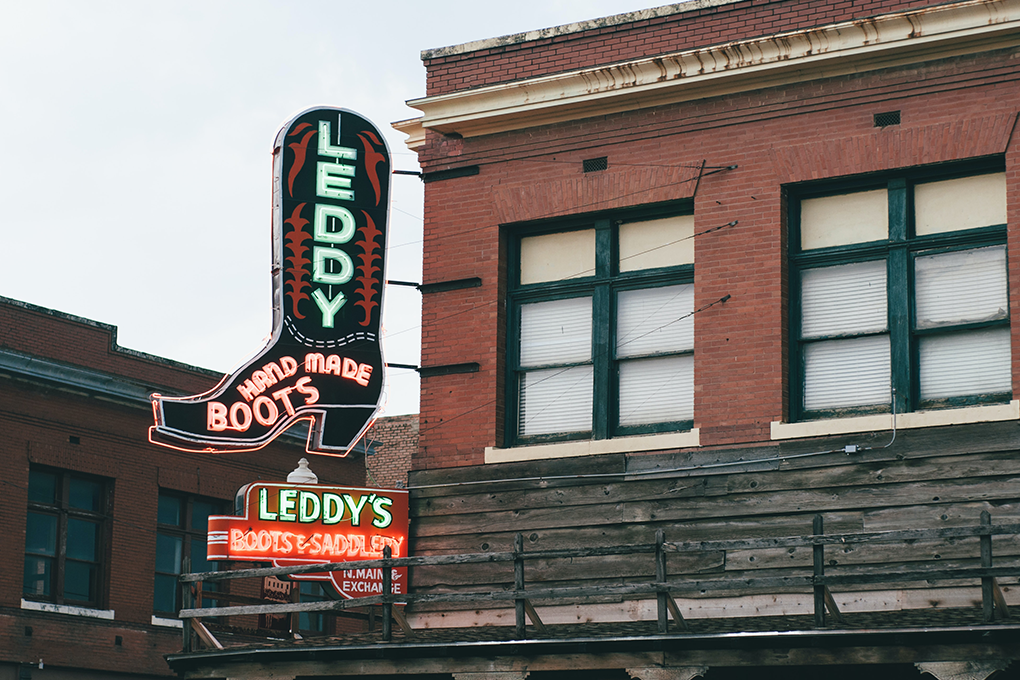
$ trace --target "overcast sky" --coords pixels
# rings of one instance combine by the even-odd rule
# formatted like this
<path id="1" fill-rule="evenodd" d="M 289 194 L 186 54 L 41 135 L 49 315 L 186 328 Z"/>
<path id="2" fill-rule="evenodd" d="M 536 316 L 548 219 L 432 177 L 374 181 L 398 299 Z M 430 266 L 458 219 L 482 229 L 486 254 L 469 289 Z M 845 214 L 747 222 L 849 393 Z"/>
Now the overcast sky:
<path id="1" fill-rule="evenodd" d="M 262 345 L 271 328 L 271 146 L 278 129 L 297 112 L 316 105 L 340 106 L 360 112 L 386 131 L 396 169 L 418 170 L 417 161 L 388 123 L 418 115 L 403 102 L 425 94 L 421 50 L 579 21 L 664 4 L 622 0 L 411 1 L 125 0 L 0 0 L 0 122 L 7 138 L 0 166 L 0 295 L 119 326 L 119 345 L 225 373 Z M 387 279 L 417 281 L 421 278 L 422 188 L 416 177 L 393 177 Z M 414 288 L 387 288 L 383 352 L 390 363 L 419 364 L 420 296 Z M 418 411 L 418 379 L 413 371 L 389 370 L 387 416 Z"/>

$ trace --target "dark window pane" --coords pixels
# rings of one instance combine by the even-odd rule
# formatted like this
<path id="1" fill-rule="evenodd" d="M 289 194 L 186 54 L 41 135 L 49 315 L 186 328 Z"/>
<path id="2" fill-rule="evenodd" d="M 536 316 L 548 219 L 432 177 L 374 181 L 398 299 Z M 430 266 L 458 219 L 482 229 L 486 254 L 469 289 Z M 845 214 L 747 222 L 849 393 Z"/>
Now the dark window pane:
<path id="1" fill-rule="evenodd" d="M 206 560 L 207 546 L 205 537 L 193 537 L 191 540 L 191 572 L 198 572 L 217 571 L 216 562 L 209 562 Z"/>
<path id="2" fill-rule="evenodd" d="M 49 596 L 51 592 L 52 564 L 53 560 L 49 558 L 26 556 L 24 568 L 24 579 L 23 594 L 33 596 Z"/>
<path id="3" fill-rule="evenodd" d="M 196 531 L 207 532 L 208 517 L 220 512 L 217 505 L 205 502 L 198 501 L 194 501 L 192 507 L 192 514 L 191 529 Z"/>
<path id="4" fill-rule="evenodd" d="M 305 631 L 324 632 L 324 615 L 317 613 L 300 613 L 299 629 Z"/>
<path id="5" fill-rule="evenodd" d="M 158 523 L 167 525 L 180 526 L 181 522 L 182 499 L 178 497 L 160 494 L 158 502 Z"/>
<path id="6" fill-rule="evenodd" d="M 160 572 L 177 574 L 181 573 L 182 547 L 182 538 L 159 533 L 157 533 L 156 570 Z"/>
<path id="7" fill-rule="evenodd" d="M 67 558 L 88 561 L 96 561 L 97 555 L 98 524 L 93 522 L 70 517 L 67 522 L 67 535 L 66 550 Z"/>
<path id="8" fill-rule="evenodd" d="M 68 560 L 64 566 L 64 597 L 69 600 L 91 602 L 95 601 L 95 586 L 97 566 L 93 564 Z"/>
<path id="9" fill-rule="evenodd" d="M 26 552 L 51 556 L 56 556 L 57 530 L 57 516 L 29 512 L 27 516 L 26 543 Z"/>
<path id="10" fill-rule="evenodd" d="M 102 512 L 102 484 L 95 481 L 77 478 L 71 478 L 69 481 L 69 497 L 68 502 L 70 507 L 95 512 Z"/>
<path id="11" fill-rule="evenodd" d="M 313 581 L 300 581 L 299 588 L 302 602 L 311 601 L 316 601 L 324 599 L 326 595 L 325 590 L 321 584 Z"/>
<path id="12" fill-rule="evenodd" d="M 54 505 L 56 501 L 56 485 L 57 479 L 55 474 L 36 470 L 31 470 L 29 480 L 29 501 L 32 502 Z"/>
<path id="13" fill-rule="evenodd" d="M 176 614 L 177 608 L 176 604 L 177 600 L 176 592 L 178 583 L 175 577 L 161 574 L 156 574 L 155 578 L 154 597 L 154 610 L 161 612 L 173 612 Z"/>

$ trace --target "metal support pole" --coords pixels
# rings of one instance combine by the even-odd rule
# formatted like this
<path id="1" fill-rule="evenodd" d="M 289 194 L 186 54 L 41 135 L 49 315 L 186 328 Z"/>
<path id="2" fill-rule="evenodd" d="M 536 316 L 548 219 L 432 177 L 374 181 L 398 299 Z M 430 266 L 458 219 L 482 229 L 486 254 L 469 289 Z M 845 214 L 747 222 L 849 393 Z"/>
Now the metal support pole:
<path id="1" fill-rule="evenodd" d="M 393 607 L 392 600 L 392 568 L 389 563 L 392 556 L 392 547 L 388 545 L 383 548 L 382 584 L 383 604 L 382 629 L 382 636 L 384 641 L 390 641 L 392 634 L 392 611 Z"/>
<path id="2" fill-rule="evenodd" d="M 188 609 L 193 608 L 192 587 L 191 583 L 182 582 L 178 581 L 182 591 L 182 609 Z M 183 626 L 183 652 L 188 653 L 192 651 L 192 628 L 190 624 L 190 619 L 182 620 Z M 182 562 L 182 573 L 190 573 L 190 559 L 185 557 Z"/>
<path id="3" fill-rule="evenodd" d="M 981 578 L 982 588 L 983 619 L 987 622 L 991 622 L 994 618 L 994 608 L 993 577 L 985 577 Z M 980 538 L 980 550 L 981 564 L 982 568 L 992 568 L 992 548 L 991 535 L 982 535 Z M 990 526 L 991 522 L 990 513 L 987 511 L 982 511 L 981 516 L 981 526 Z"/>
<path id="4" fill-rule="evenodd" d="M 524 586 L 523 536 L 521 533 L 516 533 L 514 540 L 514 587 L 518 595 L 515 599 L 515 613 L 516 639 L 524 639 L 526 634 L 525 605 L 523 594 Z"/>
<path id="5" fill-rule="evenodd" d="M 664 532 L 661 528 L 656 531 L 656 551 L 655 555 L 656 569 L 656 582 L 660 584 L 664 584 L 666 580 L 666 556 L 663 548 L 664 540 Z M 658 633 L 668 633 L 668 628 L 667 591 L 661 586 L 657 593 L 657 607 Z"/>
<path id="6" fill-rule="evenodd" d="M 814 588 L 814 605 L 815 627 L 825 627 L 825 585 L 818 582 L 824 575 L 824 545 L 813 545 L 813 562 L 815 583 Z M 824 535 L 823 516 L 819 514 L 813 518 L 813 534 L 817 536 Z"/>

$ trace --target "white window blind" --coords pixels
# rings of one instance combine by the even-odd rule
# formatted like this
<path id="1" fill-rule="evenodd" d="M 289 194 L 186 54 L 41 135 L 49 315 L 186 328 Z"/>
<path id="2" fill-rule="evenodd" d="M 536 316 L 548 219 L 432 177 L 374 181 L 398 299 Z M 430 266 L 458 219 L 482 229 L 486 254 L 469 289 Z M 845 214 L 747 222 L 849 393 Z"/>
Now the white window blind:
<path id="1" fill-rule="evenodd" d="M 592 315 L 592 299 L 587 296 L 522 305 L 521 310 L 521 340 L 520 365 L 525 367 L 582 362 L 591 359 Z"/>
<path id="2" fill-rule="evenodd" d="M 935 399 L 958 396 L 1007 393 L 1011 391 L 1011 373 L 1010 332 L 1008 328 L 993 328 L 923 337 L 919 343 L 920 383 L 920 395 L 922 399 Z"/>
<path id="3" fill-rule="evenodd" d="M 592 421 L 593 387 L 593 369 L 592 365 L 566 366 L 533 370 L 527 368 L 591 362 L 592 353 L 592 297 L 579 297 L 521 305 L 521 324 L 520 365 L 525 371 L 521 377 L 519 388 L 519 432 L 525 436 L 590 430 Z"/>
<path id="4" fill-rule="evenodd" d="M 1005 246 L 995 246 L 919 257 L 915 258 L 915 284 L 916 298 L 915 327 L 921 329 L 1008 318 L 1008 301 Z"/>
<path id="5" fill-rule="evenodd" d="M 522 376 L 520 389 L 519 417 L 521 434 L 526 436 L 584 431 L 591 430 L 593 401 L 593 366 L 580 366 L 529 371 Z"/>
<path id="6" fill-rule="evenodd" d="M 693 420 L 693 385 L 694 363 L 692 354 L 677 356 L 630 360 L 620 364 L 619 425 L 627 426 L 661 422 Z"/>
<path id="7" fill-rule="evenodd" d="M 804 346 L 804 408 L 808 411 L 890 403 L 890 347 L 888 335 L 815 342 Z"/>
<path id="8" fill-rule="evenodd" d="M 694 320 L 692 314 L 694 298 L 693 284 L 685 284 L 646 289 L 622 291 L 617 294 L 617 324 L 616 355 L 619 362 L 619 424 L 623 426 L 639 425 L 658 422 L 673 422 L 693 419 L 693 355 L 639 358 L 693 350 L 694 340 Z"/>
<path id="9" fill-rule="evenodd" d="M 801 339 L 884 331 L 888 326 L 887 303 L 887 266 L 884 259 L 850 264 L 810 269 L 802 271 L 801 311 L 802 315 Z"/>
<path id="10" fill-rule="evenodd" d="M 617 298 L 617 329 L 616 354 L 618 358 L 632 357 L 664 352 L 692 349 L 694 340 L 693 295 L 693 284 L 680 285 L 619 292 Z"/>

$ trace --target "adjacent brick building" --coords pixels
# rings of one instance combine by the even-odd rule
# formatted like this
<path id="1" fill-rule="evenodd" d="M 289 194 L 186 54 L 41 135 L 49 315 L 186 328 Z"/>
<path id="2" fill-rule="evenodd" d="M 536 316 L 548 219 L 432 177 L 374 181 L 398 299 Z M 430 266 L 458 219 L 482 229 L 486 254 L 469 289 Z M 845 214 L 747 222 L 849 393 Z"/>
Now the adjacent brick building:
<path id="1" fill-rule="evenodd" d="M 283 480 L 305 454 L 302 439 L 285 437 L 257 452 L 214 456 L 179 452 L 149 444 L 146 434 L 153 421 L 149 393 L 196 394 L 217 384 L 221 375 L 117 346 L 115 327 L 0 297 L 0 457 L 2 461 L 0 517 L 5 533 L 0 559 L 0 678 L 145 678 L 172 674 L 162 655 L 181 650 L 181 629 L 174 613 L 181 603 L 175 576 L 186 557 L 197 570 L 205 563 L 204 517 L 210 513 L 231 514 L 236 489 L 256 479 Z M 366 483 L 362 456 L 344 459 L 313 457 L 312 467 L 323 483 L 362 486 Z"/>
<path id="2" fill-rule="evenodd" d="M 416 556 L 460 556 L 471 568 L 440 560 L 413 568 L 408 635 L 375 646 L 332 641 L 307 654 L 286 643 L 270 649 L 210 651 L 170 659 L 189 678 L 272 672 L 273 677 L 424 676 L 508 680 L 567 678 L 798 678 L 1017 677 L 1019 627 L 1006 613 L 1017 601 L 1020 505 L 1020 331 L 1013 329 L 1020 263 L 1020 3 L 1010 0 L 920 1 L 698 0 L 425 52 L 427 96 L 408 103 L 423 115 L 397 124 L 420 157 L 425 188 L 420 440 L 409 477 L 412 548 Z"/>

